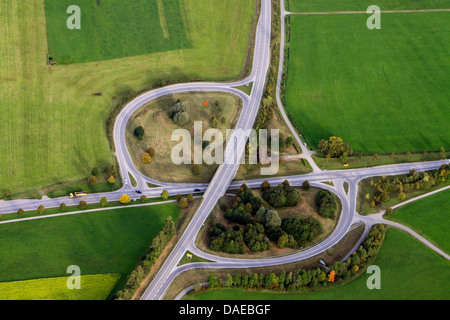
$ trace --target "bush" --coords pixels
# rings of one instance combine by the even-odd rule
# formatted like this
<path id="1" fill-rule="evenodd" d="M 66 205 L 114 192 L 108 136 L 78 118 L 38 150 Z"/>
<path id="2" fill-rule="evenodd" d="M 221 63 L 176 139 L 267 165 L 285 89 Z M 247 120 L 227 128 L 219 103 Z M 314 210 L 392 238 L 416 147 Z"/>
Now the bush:
<path id="1" fill-rule="evenodd" d="M 136 128 L 135 127 L 134 134 L 139 141 L 142 140 L 143 136 L 145 135 L 145 131 L 143 127 L 141 126 L 140 126 Z"/>

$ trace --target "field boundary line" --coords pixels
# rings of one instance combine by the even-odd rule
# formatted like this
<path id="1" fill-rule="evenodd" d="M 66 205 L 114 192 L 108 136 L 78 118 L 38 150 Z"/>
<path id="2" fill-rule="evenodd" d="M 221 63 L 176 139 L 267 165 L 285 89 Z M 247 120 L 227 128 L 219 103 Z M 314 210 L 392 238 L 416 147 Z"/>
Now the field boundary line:
<path id="1" fill-rule="evenodd" d="M 367 14 L 367 11 L 332 11 L 328 12 L 288 12 L 285 14 L 294 15 L 329 15 L 350 14 Z M 381 13 L 418 13 L 439 12 L 450 12 L 450 9 L 419 9 L 417 10 L 381 10 Z"/>

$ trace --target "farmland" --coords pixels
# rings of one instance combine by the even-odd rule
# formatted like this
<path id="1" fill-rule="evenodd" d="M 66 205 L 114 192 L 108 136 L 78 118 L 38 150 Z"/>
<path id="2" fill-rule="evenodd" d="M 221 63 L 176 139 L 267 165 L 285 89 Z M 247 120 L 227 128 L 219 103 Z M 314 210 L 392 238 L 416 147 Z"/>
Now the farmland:
<path id="1" fill-rule="evenodd" d="M 288 72 L 285 94 L 285 106 L 293 121 L 304 135 L 309 145 L 316 147 L 320 139 L 327 139 L 332 135 L 341 137 L 359 152 L 383 153 L 432 150 L 450 147 L 448 102 L 449 98 L 447 85 L 449 80 L 448 56 L 450 52 L 450 44 L 447 40 L 450 34 L 450 29 L 447 22 L 450 17 L 450 12 L 408 13 L 383 14 L 381 30 L 369 30 L 366 26 L 367 14 L 290 16 L 290 34 Z"/>
<path id="2" fill-rule="evenodd" d="M 129 2 L 118 0 L 103 1 L 99 6 L 99 1 L 81 0 L 45 0 L 45 8 L 47 27 L 49 54 L 57 63 L 64 64 L 97 61 L 187 48 L 192 47 L 187 37 L 179 0 L 140 0 Z M 66 27 L 67 14 L 66 9 L 73 4 L 81 9 L 82 25 L 80 30 L 71 30 Z"/>
<path id="3" fill-rule="evenodd" d="M 243 300 L 337 300 L 382 300 L 386 299 L 395 300 L 409 299 L 414 300 L 419 299 L 432 299 L 443 300 L 448 299 L 449 285 L 447 280 L 450 275 L 449 262 L 444 258 L 440 256 L 415 239 L 400 230 L 389 228 L 386 234 L 386 238 L 373 264 L 379 266 L 381 271 L 381 290 L 369 290 L 365 284 L 370 274 L 363 274 L 353 281 L 349 283 L 336 288 L 305 293 L 288 293 L 266 292 L 235 290 L 214 290 L 186 297 L 203 300 L 226 300 L 230 299 Z"/>
<path id="4" fill-rule="evenodd" d="M 0 281 L 4 282 L 68 276 L 66 272 L 68 266 L 75 265 L 80 267 L 82 275 L 117 273 L 121 275 L 119 284 L 126 280 L 127 275 L 134 269 L 137 263 L 146 252 L 152 240 L 162 228 L 167 217 L 171 216 L 176 222 L 180 214 L 180 210 L 176 204 L 161 205 L 133 208 L 125 208 L 61 217 L 7 224 L 0 226 L 0 270 L 9 270 L 0 274 Z"/>
<path id="5" fill-rule="evenodd" d="M 188 48 L 93 62 L 48 66 L 46 61 L 48 52 L 46 10 L 44 0 L 28 1 L 16 1 L 8 0 L 0 2 L 0 20 L 7 22 L 0 25 L 0 98 L 2 109 L 0 116 L 0 189 L 0 199 L 31 190 L 38 190 L 60 183 L 68 184 L 87 179 L 95 166 L 102 169 L 115 163 L 107 136 L 106 122 L 113 108 L 123 96 L 132 91 L 140 91 L 152 87 L 160 80 L 196 79 L 225 81 L 242 77 L 244 73 L 249 49 L 249 42 L 255 11 L 255 1 L 231 0 L 226 2 L 215 0 L 184 0 L 180 2 L 184 33 L 192 46 Z M 113 58 L 103 53 L 94 59 Z"/>
<path id="6" fill-rule="evenodd" d="M 286 0 L 286 9 L 292 12 L 319 12 L 342 11 L 364 11 L 371 5 L 375 4 L 381 8 L 381 10 L 407 10 L 430 9 L 437 9 L 448 8 L 448 0 L 429 0 L 425 1 L 417 0 L 379 0 L 375 2 L 371 0 L 342 0 L 338 1 L 332 0 Z"/>
<path id="7" fill-rule="evenodd" d="M 67 288 L 67 281 L 69 276 L 57 278 L 48 278 L 31 280 L 0 283 L 0 300 L 105 300 L 113 289 L 121 276 L 118 274 L 103 274 L 98 275 L 84 275 L 80 276 L 80 280 L 81 290 L 71 290 Z"/>

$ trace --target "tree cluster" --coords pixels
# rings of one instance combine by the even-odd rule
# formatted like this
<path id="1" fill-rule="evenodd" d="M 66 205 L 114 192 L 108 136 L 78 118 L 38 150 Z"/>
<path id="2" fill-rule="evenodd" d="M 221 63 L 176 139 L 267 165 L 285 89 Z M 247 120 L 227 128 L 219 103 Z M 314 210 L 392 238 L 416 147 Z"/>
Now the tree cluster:
<path id="1" fill-rule="evenodd" d="M 171 116 L 175 124 L 179 126 L 183 126 L 189 122 L 189 113 L 187 112 L 187 108 L 186 104 L 180 101 L 178 101 L 172 108 L 171 112 Z"/>
<path id="2" fill-rule="evenodd" d="M 372 180 L 371 185 L 376 188 L 373 194 L 373 199 L 370 206 L 374 207 L 381 203 L 387 202 L 392 197 L 398 197 L 399 200 L 403 201 L 406 197 L 407 193 L 417 190 L 428 190 L 439 183 L 448 181 L 450 169 L 448 165 L 443 165 L 437 170 L 426 172 L 419 172 L 415 170 L 411 170 L 407 176 L 403 177 L 396 177 L 380 180 L 376 182 Z"/>
<path id="3" fill-rule="evenodd" d="M 316 200 L 316 202 L 319 208 L 318 213 L 323 217 L 333 219 L 335 218 L 336 212 L 338 208 L 338 204 L 336 199 L 335 197 L 330 191 L 326 190 L 321 190 L 318 194 Z"/>
<path id="4" fill-rule="evenodd" d="M 290 186 L 288 180 L 277 186 L 264 189 L 263 194 L 263 199 L 267 201 L 270 205 L 276 208 L 283 207 L 293 207 L 297 205 L 300 200 L 300 196 L 297 190 L 291 187 Z"/>
<path id="5" fill-rule="evenodd" d="M 318 148 L 321 154 L 325 156 L 329 155 L 329 157 L 334 158 L 339 158 L 343 157 L 345 158 L 353 154 L 353 151 L 351 147 L 339 137 L 332 136 L 328 140 L 324 140 L 324 139 L 319 142 Z"/>

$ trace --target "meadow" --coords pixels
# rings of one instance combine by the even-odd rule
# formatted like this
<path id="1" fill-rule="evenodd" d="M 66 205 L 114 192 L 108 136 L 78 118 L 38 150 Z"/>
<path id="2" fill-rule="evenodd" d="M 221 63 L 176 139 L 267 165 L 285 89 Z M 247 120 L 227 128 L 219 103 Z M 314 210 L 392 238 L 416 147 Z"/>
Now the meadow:
<path id="1" fill-rule="evenodd" d="M 124 58 L 66 65 L 47 66 L 47 27 L 44 0 L 28 1 L 7 0 L 0 3 L 0 20 L 5 22 L 0 25 L 0 101 L 2 110 L 0 119 L 0 199 L 20 192 L 35 190 L 60 183 L 68 184 L 87 179 L 94 167 L 102 169 L 115 163 L 108 138 L 106 123 L 113 108 L 130 91 L 138 92 L 154 86 L 159 80 L 200 79 L 211 81 L 227 81 L 241 77 L 246 73 L 247 57 L 252 48 L 249 44 L 255 13 L 255 1 L 239 0 L 181 0 L 180 5 L 184 31 L 192 47 Z"/>
<path id="2" fill-rule="evenodd" d="M 0 274 L 0 282 L 5 282 L 69 276 L 66 272 L 68 266 L 73 265 L 79 266 L 81 270 L 81 275 L 88 275 L 117 273 L 121 275 L 119 286 L 123 283 L 130 272 L 135 268 L 137 263 L 147 251 L 152 240 L 162 229 L 166 218 L 170 215 L 176 222 L 180 214 L 180 210 L 176 203 L 133 208 L 127 208 L 52 218 L 0 225 L 0 270 L 9 270 Z"/>
<path id="3" fill-rule="evenodd" d="M 80 284 L 81 288 L 78 290 L 70 290 L 67 286 L 68 276 L 56 278 L 48 278 L 31 280 L 0 283 L 0 300 L 105 300 L 113 289 L 120 277 L 120 274 L 101 274 L 97 275 L 84 275 L 80 276 Z"/>
<path id="4" fill-rule="evenodd" d="M 185 299 L 212 300 L 388 300 L 447 300 L 449 296 L 450 285 L 447 280 L 450 275 L 450 262 L 407 234 L 397 229 L 389 228 L 386 234 L 386 238 L 373 264 L 379 266 L 381 271 L 381 290 L 369 290 L 366 285 L 369 274 L 364 273 L 350 283 L 334 288 L 304 293 L 288 293 L 248 291 L 229 289 L 207 291 L 194 296 L 190 295 Z"/>
<path id="5" fill-rule="evenodd" d="M 366 26 L 367 14 L 290 16 L 290 34 L 288 70 L 285 97 L 287 111 L 310 145 L 315 149 L 321 139 L 327 139 L 331 136 L 341 136 L 355 151 L 381 153 L 433 150 L 450 147 L 450 136 L 447 125 L 450 121 L 448 84 L 450 79 L 448 59 L 450 52 L 450 28 L 447 22 L 450 17 L 450 12 L 384 14 L 381 30 L 369 30 Z"/>
<path id="6" fill-rule="evenodd" d="M 407 10 L 430 9 L 436 9 L 449 8 L 449 4 L 448 0 L 429 0 L 425 1 L 417 0 L 379 0 L 375 2 L 371 0 L 342 0 L 338 1 L 332 0 L 286 0 L 286 10 L 293 12 L 319 12 L 342 11 L 365 11 L 371 5 L 375 4 L 380 7 L 381 10 Z"/>
<path id="7" fill-rule="evenodd" d="M 450 207 L 450 190 L 446 190 L 409 204 L 396 210 L 389 218 L 389 219 L 408 226 L 439 247 L 449 254 L 450 251 L 450 247 L 448 230 L 450 230 L 450 219 L 448 211 Z"/>
<path id="8" fill-rule="evenodd" d="M 180 0 L 137 0 L 130 2 L 126 2 L 119 0 L 110 0 L 101 2 L 88 0 L 45 0 L 45 8 L 49 54 L 58 64 L 65 64 L 98 61 L 187 48 L 191 47 L 186 32 L 181 11 Z M 70 5 L 77 5 L 81 11 L 81 29 L 69 30 L 65 24 L 70 15 L 65 12 Z"/>

